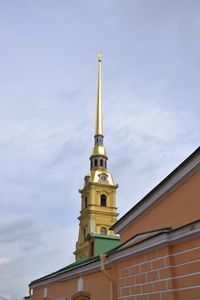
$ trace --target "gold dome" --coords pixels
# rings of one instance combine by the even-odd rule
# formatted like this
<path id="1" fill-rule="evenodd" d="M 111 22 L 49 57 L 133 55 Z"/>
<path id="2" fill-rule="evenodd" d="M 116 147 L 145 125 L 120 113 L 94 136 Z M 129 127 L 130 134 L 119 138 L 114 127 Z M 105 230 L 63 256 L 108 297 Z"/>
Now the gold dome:
<path id="1" fill-rule="evenodd" d="M 111 185 L 116 186 L 116 183 L 115 183 L 113 178 L 111 174 L 108 171 L 104 170 L 100 170 L 96 169 L 98 170 L 93 170 L 89 172 L 88 176 L 89 180 L 89 182 L 99 183 Z M 107 179 L 104 181 L 102 181 L 101 177 L 103 176 Z"/>

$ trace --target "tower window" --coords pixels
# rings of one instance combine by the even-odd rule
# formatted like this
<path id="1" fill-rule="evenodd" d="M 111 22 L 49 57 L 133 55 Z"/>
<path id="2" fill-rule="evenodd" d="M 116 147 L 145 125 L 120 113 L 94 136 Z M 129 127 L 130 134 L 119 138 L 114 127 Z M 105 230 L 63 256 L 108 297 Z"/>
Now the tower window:
<path id="1" fill-rule="evenodd" d="M 88 205 L 88 199 L 86 195 L 85 200 L 85 209 Z"/>
<path id="2" fill-rule="evenodd" d="M 103 235 L 107 235 L 107 229 L 105 227 L 101 227 L 100 230 L 100 234 Z"/>
<path id="3" fill-rule="evenodd" d="M 102 206 L 106 206 L 107 199 L 106 195 L 102 194 L 100 200 L 100 205 Z"/>
<path id="4" fill-rule="evenodd" d="M 100 162 L 100 166 L 103 166 L 103 159 L 101 159 Z"/>
<path id="5" fill-rule="evenodd" d="M 97 166 L 97 159 L 94 160 L 94 165 Z"/>

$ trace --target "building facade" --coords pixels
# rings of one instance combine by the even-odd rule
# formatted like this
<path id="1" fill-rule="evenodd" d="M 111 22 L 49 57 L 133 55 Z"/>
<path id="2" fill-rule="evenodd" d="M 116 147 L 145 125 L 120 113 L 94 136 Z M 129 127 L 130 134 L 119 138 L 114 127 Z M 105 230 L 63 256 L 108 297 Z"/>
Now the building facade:
<path id="1" fill-rule="evenodd" d="M 79 235 L 75 251 L 76 261 L 60 270 L 31 282 L 29 286 L 32 300 L 139 300 L 179 300 L 200 299 L 200 147 L 195 151 L 129 211 L 117 221 L 116 198 L 115 198 L 117 186 L 113 180 L 112 176 L 107 170 L 107 157 L 103 143 L 103 135 L 101 97 L 101 54 L 98 58 L 98 82 L 96 126 L 94 147 L 90 158 L 91 166 L 89 175 L 85 177 L 85 186 L 80 190 L 82 203 L 79 221 Z"/>

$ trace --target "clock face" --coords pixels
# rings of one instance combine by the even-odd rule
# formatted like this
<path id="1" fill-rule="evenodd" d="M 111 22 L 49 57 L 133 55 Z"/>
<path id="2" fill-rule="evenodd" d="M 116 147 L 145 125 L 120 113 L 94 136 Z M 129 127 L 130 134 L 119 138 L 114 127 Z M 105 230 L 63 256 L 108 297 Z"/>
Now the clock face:
<path id="1" fill-rule="evenodd" d="M 101 175 L 101 179 L 102 181 L 106 181 L 106 177 L 107 178 L 105 175 Z"/>
<path id="2" fill-rule="evenodd" d="M 102 174 L 99 175 L 100 181 L 103 183 L 108 183 L 107 176 L 107 175 L 102 173 Z"/>

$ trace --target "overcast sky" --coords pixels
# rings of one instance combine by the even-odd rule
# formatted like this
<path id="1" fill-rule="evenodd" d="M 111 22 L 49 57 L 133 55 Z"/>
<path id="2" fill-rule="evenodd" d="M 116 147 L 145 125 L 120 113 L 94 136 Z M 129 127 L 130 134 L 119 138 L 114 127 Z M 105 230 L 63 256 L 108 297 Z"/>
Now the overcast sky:
<path id="1" fill-rule="evenodd" d="M 200 130 L 199 116 L 200 112 L 200 1 L 196 0 L 122 0 L 85 1 L 63 0 L 0 0 L 0 183 L 0 296 L 13 300 L 17 300 L 28 294 L 28 284 L 33 280 L 63 267 L 74 260 L 73 253 L 78 233 L 78 217 L 80 209 L 80 195 L 77 190 L 83 186 L 83 179 L 89 170 L 89 158 L 93 143 L 97 80 L 97 52 L 100 48 L 103 53 L 103 101 L 105 144 L 109 159 L 108 167 L 119 186 L 117 200 L 118 211 L 121 216 L 137 202 L 199 146 Z"/>

